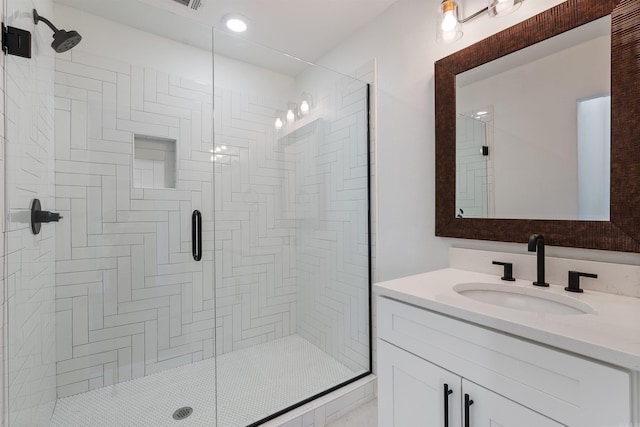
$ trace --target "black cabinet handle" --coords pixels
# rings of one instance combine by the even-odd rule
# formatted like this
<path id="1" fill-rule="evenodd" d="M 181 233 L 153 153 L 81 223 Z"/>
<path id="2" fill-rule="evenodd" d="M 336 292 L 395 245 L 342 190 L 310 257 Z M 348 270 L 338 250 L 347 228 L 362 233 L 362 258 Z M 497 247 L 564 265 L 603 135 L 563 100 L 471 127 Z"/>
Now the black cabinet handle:
<path id="1" fill-rule="evenodd" d="M 453 390 L 449 389 L 448 383 L 447 385 L 445 382 L 444 387 L 444 427 L 449 427 L 449 397 L 453 392 Z"/>
<path id="2" fill-rule="evenodd" d="M 469 394 L 465 393 L 465 397 L 464 418 L 464 427 L 470 427 L 470 423 L 469 408 L 474 402 L 475 401 L 471 400 Z"/>
<path id="3" fill-rule="evenodd" d="M 199 210 L 194 210 L 192 216 L 192 251 L 193 257 L 195 261 L 200 261 L 202 257 L 202 216 Z"/>

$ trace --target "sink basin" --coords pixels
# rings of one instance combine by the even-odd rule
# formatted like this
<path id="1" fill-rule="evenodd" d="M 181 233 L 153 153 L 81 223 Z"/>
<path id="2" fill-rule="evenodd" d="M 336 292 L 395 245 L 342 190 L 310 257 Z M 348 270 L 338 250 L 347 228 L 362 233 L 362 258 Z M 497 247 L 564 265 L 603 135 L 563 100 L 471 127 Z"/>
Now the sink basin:
<path id="1" fill-rule="evenodd" d="M 545 290 L 492 283 L 464 283 L 453 286 L 454 291 L 461 295 L 474 300 L 506 308 L 524 311 L 540 313 L 574 315 L 595 313 L 594 309 L 584 302 L 568 296 Z"/>

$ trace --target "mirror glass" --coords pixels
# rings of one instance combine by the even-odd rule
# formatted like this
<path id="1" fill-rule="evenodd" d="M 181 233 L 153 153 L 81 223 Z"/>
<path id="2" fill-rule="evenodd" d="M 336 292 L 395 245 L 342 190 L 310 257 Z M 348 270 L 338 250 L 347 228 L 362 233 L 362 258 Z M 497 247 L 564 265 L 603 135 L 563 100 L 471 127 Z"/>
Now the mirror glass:
<path id="1" fill-rule="evenodd" d="M 456 217 L 609 221 L 610 203 L 610 165 L 611 17 L 604 17 L 460 74 L 456 75 Z"/>

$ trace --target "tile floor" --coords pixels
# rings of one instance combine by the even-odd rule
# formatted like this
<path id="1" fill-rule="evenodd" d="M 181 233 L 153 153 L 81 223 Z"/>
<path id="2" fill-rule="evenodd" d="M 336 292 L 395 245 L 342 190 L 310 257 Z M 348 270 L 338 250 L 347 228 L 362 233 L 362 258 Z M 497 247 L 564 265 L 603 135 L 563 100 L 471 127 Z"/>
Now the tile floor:
<path id="1" fill-rule="evenodd" d="M 58 400 L 51 425 L 58 427 L 108 427 L 215 426 L 216 393 L 214 377 L 217 363 L 219 375 L 218 385 L 220 392 L 217 403 L 219 410 L 219 427 L 245 426 L 289 405 L 356 376 L 354 372 L 299 336 L 293 335 L 275 341 L 145 377 Z M 194 409 L 193 414 L 176 424 L 172 417 L 174 410 L 187 405 Z"/>

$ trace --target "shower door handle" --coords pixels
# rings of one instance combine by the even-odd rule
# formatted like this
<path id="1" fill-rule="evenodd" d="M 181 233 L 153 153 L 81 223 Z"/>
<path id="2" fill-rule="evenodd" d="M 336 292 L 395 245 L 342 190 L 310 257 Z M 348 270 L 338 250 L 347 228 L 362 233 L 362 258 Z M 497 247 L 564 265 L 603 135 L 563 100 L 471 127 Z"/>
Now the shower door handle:
<path id="1" fill-rule="evenodd" d="M 192 216 L 192 254 L 195 261 L 200 261 L 202 257 L 202 216 L 199 210 L 194 210 Z"/>

